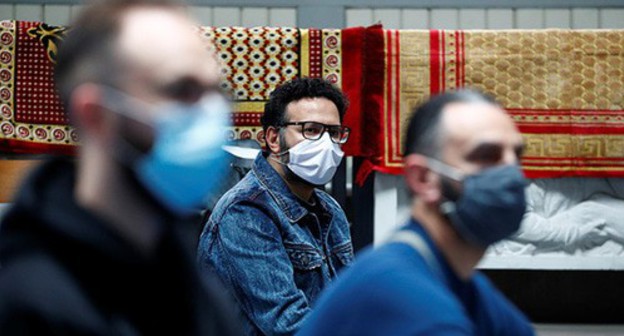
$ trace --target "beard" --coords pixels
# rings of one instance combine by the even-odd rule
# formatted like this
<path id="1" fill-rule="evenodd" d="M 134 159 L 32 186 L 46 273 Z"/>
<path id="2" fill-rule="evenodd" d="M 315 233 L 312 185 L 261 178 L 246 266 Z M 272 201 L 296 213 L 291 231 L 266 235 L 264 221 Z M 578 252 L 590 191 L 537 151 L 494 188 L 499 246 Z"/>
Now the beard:
<path id="1" fill-rule="evenodd" d="M 145 154 L 140 150 L 123 134 L 119 134 L 114 143 L 111 153 L 116 164 L 118 173 L 119 173 L 126 189 L 126 193 L 131 193 L 148 204 L 151 209 L 160 216 L 173 217 L 178 216 L 167 209 L 165 205 L 159 201 L 144 183 L 137 172 L 137 164 Z"/>
<path id="2" fill-rule="evenodd" d="M 444 176 L 440 176 L 441 190 L 442 195 L 445 199 L 449 201 L 455 202 L 462 196 L 462 191 L 461 184 L 459 184 L 455 181 L 448 178 Z"/>
<path id="3" fill-rule="evenodd" d="M 292 183 L 302 184 L 314 187 L 323 187 L 318 185 L 313 184 L 303 179 L 294 173 L 287 165 L 289 162 L 289 152 L 288 152 L 291 147 L 287 145 L 284 135 L 280 132 L 279 136 L 280 138 L 280 153 L 283 153 L 283 155 L 278 156 L 284 170 L 284 173 L 286 180 Z"/>

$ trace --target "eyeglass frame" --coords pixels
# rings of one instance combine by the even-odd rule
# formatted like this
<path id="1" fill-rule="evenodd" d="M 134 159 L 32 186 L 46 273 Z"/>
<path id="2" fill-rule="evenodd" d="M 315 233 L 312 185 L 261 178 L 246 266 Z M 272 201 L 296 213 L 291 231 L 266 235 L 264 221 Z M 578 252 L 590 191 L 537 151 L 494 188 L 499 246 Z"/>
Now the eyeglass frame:
<path id="1" fill-rule="evenodd" d="M 349 127 L 341 125 L 329 125 L 318 122 L 312 121 L 299 121 L 297 122 L 289 122 L 278 125 L 278 127 L 291 126 L 301 126 L 301 133 L 304 138 L 310 140 L 315 141 L 321 139 L 324 133 L 329 131 L 329 128 L 332 127 L 339 128 L 341 133 L 346 130 L 346 139 L 342 142 L 335 142 L 331 135 L 329 137 L 332 142 L 338 144 L 344 144 L 348 141 L 350 134 L 351 130 Z M 307 123 L 312 123 L 323 126 L 323 130 L 320 133 L 319 137 L 315 139 L 308 138 L 305 134 L 304 129 L 304 125 Z"/>

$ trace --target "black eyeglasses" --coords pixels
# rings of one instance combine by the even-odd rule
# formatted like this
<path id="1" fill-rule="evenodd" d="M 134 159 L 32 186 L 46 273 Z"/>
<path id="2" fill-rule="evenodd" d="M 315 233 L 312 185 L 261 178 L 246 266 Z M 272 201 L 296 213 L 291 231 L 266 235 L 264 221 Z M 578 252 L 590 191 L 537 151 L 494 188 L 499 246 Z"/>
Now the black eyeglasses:
<path id="1" fill-rule="evenodd" d="M 328 125 L 321 123 L 309 121 L 302 121 L 300 122 L 291 122 L 282 124 L 281 126 L 301 126 L 301 132 L 305 139 L 313 140 L 317 140 L 321 138 L 324 132 L 327 131 L 330 137 L 331 141 L 337 144 L 342 144 L 346 143 L 349 137 L 350 132 L 350 128 L 345 126 L 335 125 Z"/>

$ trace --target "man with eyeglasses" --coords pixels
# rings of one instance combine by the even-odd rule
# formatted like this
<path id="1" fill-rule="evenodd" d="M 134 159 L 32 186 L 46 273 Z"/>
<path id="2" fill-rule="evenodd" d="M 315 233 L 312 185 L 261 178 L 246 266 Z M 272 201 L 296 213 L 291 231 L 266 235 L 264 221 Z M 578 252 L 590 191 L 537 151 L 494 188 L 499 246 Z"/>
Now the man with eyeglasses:
<path id="1" fill-rule="evenodd" d="M 348 140 L 349 128 L 341 125 L 347 105 L 346 99 L 338 89 L 322 79 L 303 78 L 287 82 L 273 92 L 261 118 L 266 141 L 266 151 L 258 155 L 249 174 L 221 198 L 204 228 L 199 244 L 198 261 L 203 274 L 217 273 L 235 298 L 243 313 L 248 335 L 289 335 L 298 330 L 320 292 L 353 257 L 353 253 L 348 224 L 344 212 L 335 200 L 319 188 L 331 180 L 343 156 L 340 146 Z"/>

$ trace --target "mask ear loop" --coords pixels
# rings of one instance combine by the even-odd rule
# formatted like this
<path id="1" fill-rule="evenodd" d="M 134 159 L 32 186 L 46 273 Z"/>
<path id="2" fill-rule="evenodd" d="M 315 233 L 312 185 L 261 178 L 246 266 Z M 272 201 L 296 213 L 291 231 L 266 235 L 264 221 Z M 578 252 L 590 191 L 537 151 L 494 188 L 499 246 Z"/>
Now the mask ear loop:
<path id="1" fill-rule="evenodd" d="M 147 125 L 153 125 L 154 121 L 143 114 L 137 111 L 137 106 L 150 109 L 154 107 L 152 105 L 119 90 L 111 86 L 99 84 L 104 90 L 107 102 L 104 107 L 113 112 Z M 126 101 L 126 104 L 122 103 Z"/>
<path id="2" fill-rule="evenodd" d="M 154 122 L 135 110 L 130 104 L 134 104 L 149 107 L 147 103 L 141 101 L 111 86 L 100 84 L 100 86 L 104 91 L 106 103 L 102 105 L 106 109 L 123 117 L 151 126 Z M 131 167 L 146 154 L 138 149 L 127 140 L 123 135 L 119 134 L 112 150 L 113 157 L 121 164 L 127 167 Z M 130 103 L 128 104 L 123 104 L 124 101 Z"/>
<path id="3" fill-rule="evenodd" d="M 430 170 L 441 176 L 440 183 L 441 183 L 442 193 L 445 199 L 444 203 L 440 206 L 444 206 L 447 210 L 441 209 L 443 213 L 448 213 L 454 211 L 454 203 L 451 208 L 449 205 L 443 205 L 446 203 L 453 203 L 458 200 L 460 196 L 459 192 L 454 189 L 449 180 L 454 181 L 462 184 L 466 176 L 461 171 L 451 166 L 436 159 L 431 158 L 427 158 L 427 163 Z"/>
<path id="4" fill-rule="evenodd" d="M 274 153 L 272 153 L 267 157 L 271 160 L 281 165 L 282 165 L 286 166 L 287 164 L 278 159 L 273 156 Z M 278 157 L 280 157 L 279 155 Z"/>
<path id="5" fill-rule="evenodd" d="M 285 150 L 285 151 L 274 153 L 270 153 L 273 155 L 277 157 L 281 157 L 289 153 L 289 150 Z"/>
<path id="6" fill-rule="evenodd" d="M 462 182 L 466 175 L 456 168 L 453 167 L 436 159 L 427 157 L 427 162 L 430 169 L 435 172 L 448 178 L 458 182 Z"/>
<path id="7" fill-rule="evenodd" d="M 275 153 L 271 152 L 270 153 L 268 157 L 271 160 L 282 165 L 286 165 L 285 163 L 278 159 L 276 158 L 280 158 L 288 154 L 289 150 L 285 150 L 285 151 Z M 281 132 L 282 127 L 273 127 L 280 132 Z"/>
<path id="8" fill-rule="evenodd" d="M 457 169 L 436 159 L 427 157 L 427 163 L 431 171 L 432 171 L 442 176 L 440 180 L 443 197 L 443 201 L 439 204 L 439 209 L 442 215 L 447 218 L 456 229 L 463 231 L 461 220 L 456 213 L 456 203 L 460 196 L 458 193 L 453 190 L 448 180 L 459 182 L 463 182 L 465 175 Z"/>

